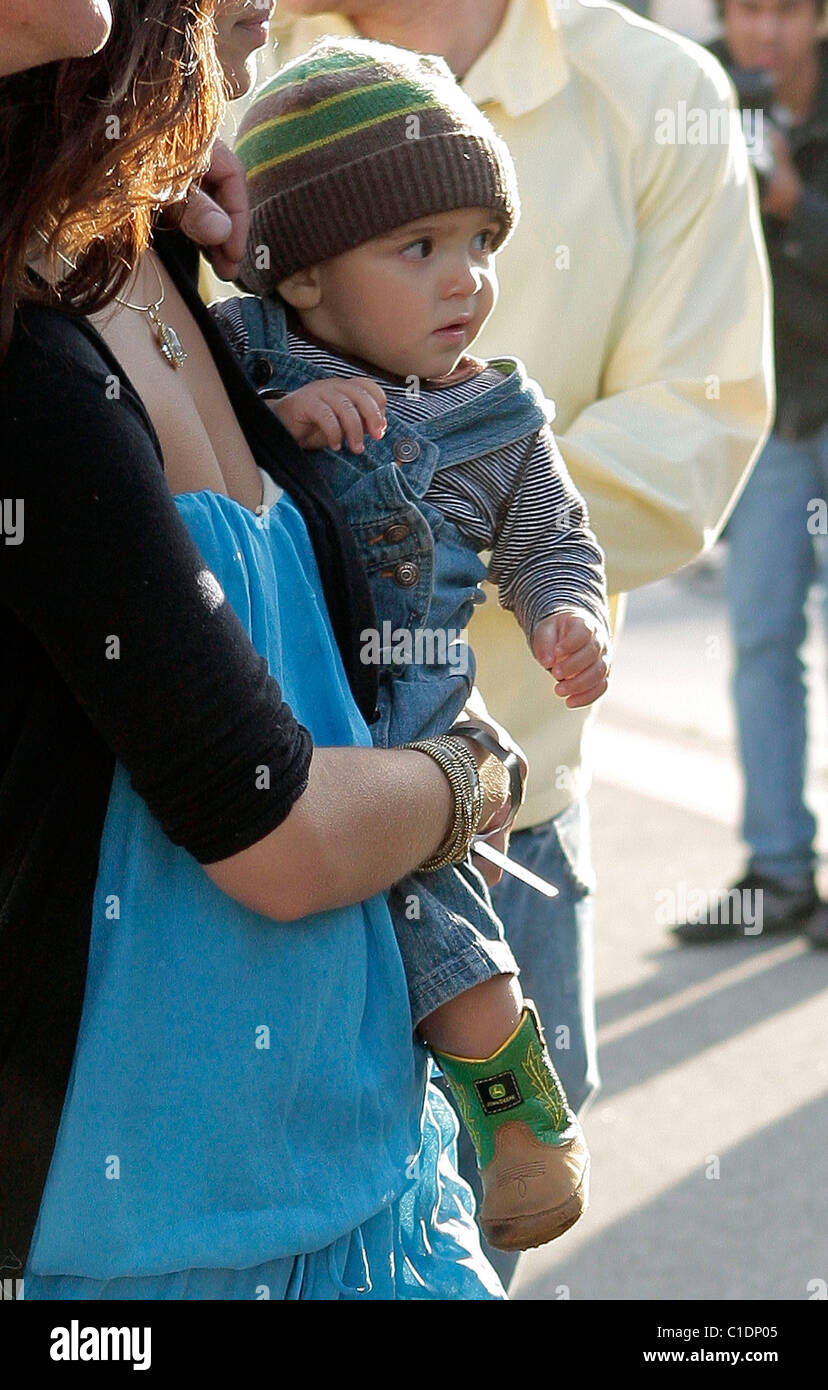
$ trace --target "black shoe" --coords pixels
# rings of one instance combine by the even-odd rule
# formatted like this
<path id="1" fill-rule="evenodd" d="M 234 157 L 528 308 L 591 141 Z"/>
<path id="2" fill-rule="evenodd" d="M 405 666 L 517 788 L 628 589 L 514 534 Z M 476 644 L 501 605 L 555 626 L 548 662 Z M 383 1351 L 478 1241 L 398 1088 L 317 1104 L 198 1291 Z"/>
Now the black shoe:
<path id="1" fill-rule="evenodd" d="M 755 937 L 801 931 L 820 903 L 812 875 L 796 886 L 750 871 L 731 888 L 714 896 L 699 915 L 700 920 L 679 922 L 670 929 L 682 944 L 700 944 L 741 940 Z"/>
<path id="2" fill-rule="evenodd" d="M 828 903 L 821 902 L 808 923 L 804 935 L 812 947 L 819 949 L 828 949 Z"/>

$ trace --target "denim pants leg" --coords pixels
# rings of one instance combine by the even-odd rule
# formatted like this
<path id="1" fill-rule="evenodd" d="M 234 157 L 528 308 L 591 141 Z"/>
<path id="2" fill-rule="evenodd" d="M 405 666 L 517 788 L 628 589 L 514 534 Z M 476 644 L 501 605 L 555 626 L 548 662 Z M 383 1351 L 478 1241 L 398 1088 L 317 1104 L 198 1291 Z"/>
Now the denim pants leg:
<path id="1" fill-rule="evenodd" d="M 549 822 L 512 835 L 509 856 L 557 886 L 560 894 L 551 900 L 506 874 L 492 891 L 492 899 L 520 968 L 520 982 L 525 996 L 534 1000 L 544 1027 L 550 1054 L 574 1110 L 580 1110 L 599 1085 L 595 1024 L 594 975 L 592 938 L 594 875 L 592 864 L 589 814 L 586 800 L 577 801 Z M 481 1201 L 481 1190 L 474 1151 L 465 1130 L 460 1128 L 458 1169 Z M 507 1289 L 519 1258 L 518 1254 L 493 1250 L 481 1236 L 484 1252 Z"/>
<path id="2" fill-rule="evenodd" d="M 818 439 L 791 441 L 772 435 L 761 455 L 727 526 L 726 585 L 735 661 L 732 685 L 744 782 L 742 835 L 748 847 L 752 869 L 779 879 L 800 877 L 814 868 L 815 819 L 804 799 L 807 740 L 807 714 L 804 666 L 800 653 L 806 634 L 806 600 L 816 574 L 815 509 L 808 504 L 825 495 L 825 466 L 818 468 Z M 822 458 L 826 451 L 824 430 Z"/>

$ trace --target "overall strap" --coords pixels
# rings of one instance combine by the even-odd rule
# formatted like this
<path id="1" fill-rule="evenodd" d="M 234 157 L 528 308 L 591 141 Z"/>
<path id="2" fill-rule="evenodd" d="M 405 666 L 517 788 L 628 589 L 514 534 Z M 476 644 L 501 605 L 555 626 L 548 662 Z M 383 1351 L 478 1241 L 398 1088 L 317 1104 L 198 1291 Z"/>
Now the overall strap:
<path id="1" fill-rule="evenodd" d="M 266 351 L 287 352 L 287 337 L 286 316 L 282 302 L 279 298 L 267 299 L 252 295 L 239 296 L 237 307 L 247 334 L 249 351 Z"/>

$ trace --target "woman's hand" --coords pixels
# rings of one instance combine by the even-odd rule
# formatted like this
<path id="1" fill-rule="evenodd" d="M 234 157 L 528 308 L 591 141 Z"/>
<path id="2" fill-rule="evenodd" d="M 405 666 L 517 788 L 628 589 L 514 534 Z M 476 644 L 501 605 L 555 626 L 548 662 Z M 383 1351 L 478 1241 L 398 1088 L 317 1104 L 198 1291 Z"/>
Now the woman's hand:
<path id="1" fill-rule="evenodd" d="M 481 833 L 485 833 L 490 844 L 504 854 L 508 853 L 510 827 L 525 797 L 528 762 L 523 751 L 505 728 L 492 719 L 476 689 L 469 700 L 461 718 L 465 716 L 484 726 L 506 754 L 511 753 L 517 757 L 520 774 L 520 799 L 517 805 L 513 804 L 510 793 L 507 807 L 492 808 L 488 818 L 484 807 L 484 817 L 481 822 Z M 493 886 L 501 879 L 503 871 L 490 861 L 473 853 L 473 863 L 489 886 Z M 470 739 L 470 746 L 475 752 L 479 768 L 486 751 Z M 462 723 L 458 722 L 452 729 L 453 733 L 462 735 Z M 497 764 L 498 760 L 493 755 L 489 755 L 490 764 Z M 502 771 L 507 771 L 500 763 Z"/>
<path id="2" fill-rule="evenodd" d="M 355 453 L 364 453 L 363 439 L 366 433 L 379 441 L 388 427 L 385 415 L 386 397 L 381 387 L 369 377 L 330 378 L 310 383 L 280 398 L 269 398 L 267 403 L 297 443 L 305 449 L 329 448 L 337 452 L 342 447 L 343 435 L 348 448 Z"/>
<path id="3" fill-rule="evenodd" d="M 485 881 L 490 887 L 496 885 L 503 876 L 503 869 L 489 860 L 484 858 L 474 850 L 471 859 Z M 511 827 L 509 827 L 485 836 L 486 842 L 504 855 L 508 855 Z"/>

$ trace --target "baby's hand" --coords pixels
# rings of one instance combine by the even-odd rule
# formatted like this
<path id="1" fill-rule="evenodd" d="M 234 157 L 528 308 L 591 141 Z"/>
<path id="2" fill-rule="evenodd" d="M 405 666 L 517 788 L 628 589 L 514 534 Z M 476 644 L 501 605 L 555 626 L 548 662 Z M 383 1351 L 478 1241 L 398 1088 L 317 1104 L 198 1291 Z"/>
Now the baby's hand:
<path id="1" fill-rule="evenodd" d="M 597 624 L 576 612 L 559 612 L 541 621 L 536 628 L 532 640 L 532 647 L 536 660 L 556 678 L 555 693 L 565 699 L 566 707 L 577 708 L 591 704 L 607 690 L 610 667 L 610 657 L 605 640 L 596 634 Z"/>
<path id="2" fill-rule="evenodd" d="M 383 389 L 368 377 L 330 378 L 309 383 L 279 399 L 268 399 L 268 404 L 298 444 L 307 449 L 328 447 L 338 452 L 344 439 L 352 453 L 364 452 L 363 436 L 366 432 L 375 439 L 381 439 L 387 426 L 385 415 L 386 397 Z"/>

